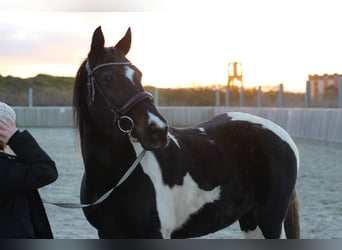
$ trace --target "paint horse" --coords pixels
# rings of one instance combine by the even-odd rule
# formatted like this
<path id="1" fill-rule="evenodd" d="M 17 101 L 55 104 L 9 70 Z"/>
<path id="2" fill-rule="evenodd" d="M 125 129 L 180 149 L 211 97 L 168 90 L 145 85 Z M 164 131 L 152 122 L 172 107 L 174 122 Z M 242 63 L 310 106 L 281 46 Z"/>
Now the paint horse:
<path id="1" fill-rule="evenodd" d="M 81 150 L 85 168 L 81 189 L 81 203 L 91 203 L 116 184 L 143 149 L 146 153 L 130 176 L 101 203 L 83 209 L 87 219 L 97 230 L 100 238 L 181 238 L 198 237 L 223 229 L 237 221 L 245 237 L 279 238 L 286 233 L 287 238 L 299 238 L 298 202 L 295 187 L 299 157 L 297 147 L 291 138 L 282 128 L 270 121 L 253 115 L 241 113 L 228 113 L 219 115 L 210 120 L 189 128 L 181 129 L 170 127 L 153 103 L 151 94 L 144 91 L 141 83 L 142 73 L 126 57 L 131 45 L 131 32 L 129 28 L 124 37 L 113 47 L 104 47 L 105 40 L 100 26 L 94 32 L 88 57 L 81 65 L 76 76 L 74 88 L 74 116 L 80 139 Z"/>

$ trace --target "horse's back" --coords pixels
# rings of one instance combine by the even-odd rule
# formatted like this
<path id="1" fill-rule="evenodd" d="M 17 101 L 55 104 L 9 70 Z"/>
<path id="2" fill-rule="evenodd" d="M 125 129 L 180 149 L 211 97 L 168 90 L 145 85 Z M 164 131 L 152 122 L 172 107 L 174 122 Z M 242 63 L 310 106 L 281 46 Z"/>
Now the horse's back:
<path id="1" fill-rule="evenodd" d="M 261 155 L 267 153 L 274 153 L 280 157 L 291 157 L 295 162 L 296 167 L 299 168 L 299 153 L 295 143 L 291 137 L 282 127 L 271 121 L 251 114 L 236 112 L 232 112 L 216 116 L 210 120 L 201 123 L 190 128 L 182 129 L 170 129 L 171 135 L 174 135 L 173 139 L 177 144 L 179 148 L 182 143 L 186 150 L 190 150 L 190 156 L 194 153 L 214 159 L 218 157 L 223 160 L 231 160 L 237 157 L 255 156 L 259 153 Z"/>
<path id="2" fill-rule="evenodd" d="M 238 112 L 230 112 L 232 113 L 227 113 L 228 118 L 232 121 L 244 121 L 257 125 L 261 125 L 263 129 L 269 130 L 271 131 L 278 137 L 287 144 L 289 145 L 295 155 L 296 159 L 298 160 L 297 165 L 297 169 L 299 166 L 299 153 L 297 147 L 295 143 L 291 137 L 282 127 L 275 123 L 270 120 L 257 116 L 251 114 Z"/>

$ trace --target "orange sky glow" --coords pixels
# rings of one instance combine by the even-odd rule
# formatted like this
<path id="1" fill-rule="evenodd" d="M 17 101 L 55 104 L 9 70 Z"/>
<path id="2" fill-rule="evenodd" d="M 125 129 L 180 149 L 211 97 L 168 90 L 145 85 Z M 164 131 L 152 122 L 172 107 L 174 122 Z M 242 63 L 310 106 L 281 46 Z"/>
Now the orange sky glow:
<path id="1" fill-rule="evenodd" d="M 22 77 L 31 77 L 40 73 L 64 76 L 74 76 L 80 64 L 88 54 L 92 33 L 101 24 L 105 37 L 107 46 L 112 46 L 124 35 L 128 27 L 132 27 L 132 47 L 127 57 L 143 72 L 143 84 L 161 87 L 179 87 L 213 85 L 226 86 L 228 74 L 228 63 L 235 61 L 242 63 L 243 77 L 243 84 L 248 87 L 277 85 L 282 82 L 288 91 L 304 91 L 307 74 L 342 73 L 341 63 L 342 53 L 342 37 L 337 34 L 339 23 L 339 8 L 334 8 L 335 1 L 328 0 L 299 3 L 299 1 L 287 1 L 281 4 L 267 0 L 249 1 L 220 1 L 226 3 L 212 10 L 206 10 L 202 5 L 195 11 L 187 11 L 188 5 L 181 11 L 171 8 L 159 11 L 127 12 L 36 11 L 2 11 L 0 17 L 0 72 L 2 76 L 10 75 Z"/>

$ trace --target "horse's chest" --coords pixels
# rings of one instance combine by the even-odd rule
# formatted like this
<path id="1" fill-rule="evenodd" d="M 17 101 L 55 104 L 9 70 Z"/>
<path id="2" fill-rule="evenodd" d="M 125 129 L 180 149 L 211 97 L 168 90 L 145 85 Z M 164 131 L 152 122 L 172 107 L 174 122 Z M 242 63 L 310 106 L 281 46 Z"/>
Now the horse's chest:
<path id="1" fill-rule="evenodd" d="M 151 152 L 142 162 L 143 170 L 150 178 L 153 183 L 156 194 L 156 203 L 161 226 L 161 232 L 164 238 L 170 238 L 171 233 L 176 229 L 181 228 L 183 224 L 187 221 L 191 214 L 195 213 L 207 203 L 212 202 L 220 198 L 220 187 L 217 187 L 209 191 L 201 190 L 196 183 L 188 173 L 184 176 L 182 185 L 175 185 L 171 187 L 163 183 L 162 176 L 159 165 L 152 153 Z"/>

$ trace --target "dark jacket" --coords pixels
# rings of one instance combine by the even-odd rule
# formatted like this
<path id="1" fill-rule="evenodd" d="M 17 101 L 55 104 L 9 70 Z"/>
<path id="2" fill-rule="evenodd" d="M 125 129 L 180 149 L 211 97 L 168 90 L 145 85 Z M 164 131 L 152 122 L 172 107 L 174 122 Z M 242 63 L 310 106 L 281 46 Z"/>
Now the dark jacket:
<path id="1" fill-rule="evenodd" d="M 10 155 L 0 151 L 0 238 L 53 238 L 53 236 L 47 216 L 37 189 L 54 182 L 58 176 L 54 161 L 45 153 L 28 131 L 21 132 L 17 131 L 10 139 L 8 144 L 16 156 Z"/>

